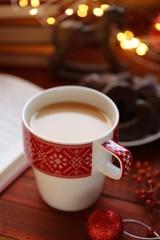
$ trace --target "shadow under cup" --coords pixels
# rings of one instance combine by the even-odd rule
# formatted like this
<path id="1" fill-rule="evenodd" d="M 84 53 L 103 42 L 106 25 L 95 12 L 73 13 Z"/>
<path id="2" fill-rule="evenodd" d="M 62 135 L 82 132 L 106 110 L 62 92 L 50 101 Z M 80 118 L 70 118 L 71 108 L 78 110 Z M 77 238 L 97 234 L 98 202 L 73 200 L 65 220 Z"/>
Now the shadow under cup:
<path id="1" fill-rule="evenodd" d="M 85 87 L 75 86 L 63 86 L 49 89 L 43 91 L 32 98 L 25 104 L 22 115 L 23 131 L 24 152 L 27 160 L 33 168 L 36 180 L 40 194 L 45 202 L 49 205 L 57 209 L 68 211 L 75 211 L 84 209 L 92 205 L 98 198 L 102 190 L 105 177 L 101 170 L 101 167 L 112 162 L 112 155 L 103 149 L 102 144 L 111 139 L 118 140 L 117 137 L 118 133 L 117 129 L 119 118 L 119 112 L 113 101 L 103 94 L 97 91 Z M 68 102 L 86 103 L 100 109 L 110 118 L 112 125 L 108 132 L 96 139 L 92 139 L 87 142 L 72 143 L 68 142 L 56 142 L 43 138 L 30 127 L 30 120 L 34 113 L 39 109 L 50 104 L 62 102 Z M 109 177 L 116 178 L 116 167 L 115 169 L 111 167 L 111 174 L 108 174 Z"/>

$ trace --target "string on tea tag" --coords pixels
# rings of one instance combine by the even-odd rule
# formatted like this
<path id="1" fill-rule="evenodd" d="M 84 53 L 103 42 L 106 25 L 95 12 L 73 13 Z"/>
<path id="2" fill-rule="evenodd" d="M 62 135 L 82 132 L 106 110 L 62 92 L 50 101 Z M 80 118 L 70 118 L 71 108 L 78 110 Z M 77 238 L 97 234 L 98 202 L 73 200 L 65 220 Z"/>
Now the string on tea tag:
<path id="1" fill-rule="evenodd" d="M 127 235 L 125 236 L 130 237 L 130 239 L 146 240 L 158 240 L 160 239 L 160 235 L 155 231 L 148 225 L 140 221 L 133 219 L 125 219 L 123 220 L 124 224 L 137 224 L 142 226 L 146 228 L 147 230 L 147 236 L 145 237 L 138 236 L 129 232 L 125 230 L 124 231 L 124 235 Z"/>

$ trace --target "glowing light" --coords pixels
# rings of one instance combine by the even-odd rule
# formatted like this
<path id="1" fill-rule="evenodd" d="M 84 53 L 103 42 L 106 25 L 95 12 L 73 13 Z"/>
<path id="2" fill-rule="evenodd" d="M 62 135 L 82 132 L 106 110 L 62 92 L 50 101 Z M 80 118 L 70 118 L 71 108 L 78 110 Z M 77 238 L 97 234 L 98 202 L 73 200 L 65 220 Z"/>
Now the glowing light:
<path id="1" fill-rule="evenodd" d="M 77 10 L 77 15 L 80 17 L 86 17 L 88 13 L 89 12 L 85 11 Z"/>
<path id="2" fill-rule="evenodd" d="M 117 34 L 117 40 L 121 42 L 122 41 L 126 40 L 126 35 L 124 33 L 120 32 Z"/>
<path id="3" fill-rule="evenodd" d="M 159 32 L 160 30 L 160 23 L 156 23 L 155 26 L 155 27 Z"/>
<path id="4" fill-rule="evenodd" d="M 89 9 L 88 5 L 84 4 L 80 4 L 77 11 L 77 15 L 80 17 L 86 17 L 88 14 L 88 9 Z"/>
<path id="5" fill-rule="evenodd" d="M 120 43 L 121 48 L 124 49 L 131 49 L 132 48 L 131 45 L 130 40 L 127 39 L 123 41 Z"/>
<path id="6" fill-rule="evenodd" d="M 105 10 L 109 8 L 111 6 L 107 4 L 102 4 L 100 8 L 104 11 Z"/>
<path id="7" fill-rule="evenodd" d="M 135 36 L 134 35 L 130 30 L 129 32 L 128 30 L 123 33 L 125 34 L 127 39 L 131 39 Z"/>
<path id="8" fill-rule="evenodd" d="M 31 0 L 30 2 L 32 7 L 38 7 L 40 5 L 40 1 L 38 0 Z"/>
<path id="9" fill-rule="evenodd" d="M 102 16 L 103 14 L 103 10 L 100 8 L 94 8 L 93 10 L 93 14 L 96 16 Z"/>
<path id="10" fill-rule="evenodd" d="M 55 18 L 51 17 L 49 17 L 48 19 L 47 17 L 47 22 L 49 25 L 53 25 L 56 21 Z"/>
<path id="11" fill-rule="evenodd" d="M 78 8 L 79 8 L 80 11 L 88 11 L 89 8 L 88 5 L 84 4 L 80 4 Z"/>
<path id="12" fill-rule="evenodd" d="M 22 7 L 26 7 L 28 4 L 28 0 L 19 0 L 19 6 Z"/>
<path id="13" fill-rule="evenodd" d="M 136 53 L 141 56 L 145 55 L 148 49 L 148 46 L 144 43 L 140 43 L 136 50 Z"/>
<path id="14" fill-rule="evenodd" d="M 73 9 L 69 8 L 65 10 L 66 15 L 71 16 L 73 13 Z"/>
<path id="15" fill-rule="evenodd" d="M 29 11 L 30 15 L 34 16 L 35 15 L 38 13 L 38 9 L 36 8 L 34 8 Z"/>
<path id="16" fill-rule="evenodd" d="M 137 48 L 140 43 L 140 41 L 138 39 L 134 37 L 134 38 L 131 39 L 130 42 L 132 48 Z"/>

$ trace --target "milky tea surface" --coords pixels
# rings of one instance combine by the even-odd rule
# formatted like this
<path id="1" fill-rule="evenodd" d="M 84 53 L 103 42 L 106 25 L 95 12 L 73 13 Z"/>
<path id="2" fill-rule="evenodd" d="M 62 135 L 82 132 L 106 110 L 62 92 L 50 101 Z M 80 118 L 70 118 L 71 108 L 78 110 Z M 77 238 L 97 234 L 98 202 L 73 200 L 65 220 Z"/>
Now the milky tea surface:
<path id="1" fill-rule="evenodd" d="M 57 103 L 46 106 L 38 110 L 31 118 L 30 124 L 31 128 L 41 136 L 54 141 L 69 143 L 74 143 L 91 141 L 107 133 L 112 126 L 111 120 L 106 115 L 104 112 L 97 108 L 87 104 L 72 102 L 64 102 L 60 103 Z"/>

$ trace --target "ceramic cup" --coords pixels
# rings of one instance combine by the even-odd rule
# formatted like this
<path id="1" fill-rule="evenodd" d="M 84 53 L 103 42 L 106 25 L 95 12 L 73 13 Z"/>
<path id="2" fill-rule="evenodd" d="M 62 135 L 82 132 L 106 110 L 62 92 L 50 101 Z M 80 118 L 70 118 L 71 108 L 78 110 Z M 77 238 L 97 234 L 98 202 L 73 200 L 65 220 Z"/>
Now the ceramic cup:
<path id="1" fill-rule="evenodd" d="M 86 87 L 76 86 L 63 86 L 45 90 L 33 97 L 25 104 L 22 115 L 23 129 L 24 155 L 34 170 L 36 180 L 40 194 L 44 201 L 50 206 L 60 210 L 69 211 L 75 211 L 84 209 L 96 202 L 102 190 L 105 177 L 109 177 L 117 180 L 128 174 L 130 171 L 132 163 L 132 156 L 129 150 L 119 144 L 118 143 L 118 133 L 119 113 L 117 107 L 111 99 L 98 91 Z M 60 142 L 47 139 L 41 136 L 30 127 L 30 120 L 34 113 L 40 108 L 53 103 L 66 102 L 71 102 L 86 103 L 100 109 L 110 118 L 112 123 L 111 128 L 102 135 L 95 139 L 78 143 L 64 142 Z"/>

